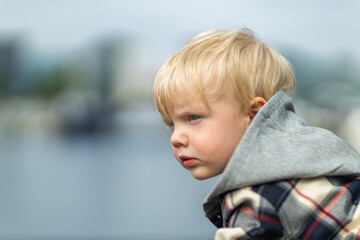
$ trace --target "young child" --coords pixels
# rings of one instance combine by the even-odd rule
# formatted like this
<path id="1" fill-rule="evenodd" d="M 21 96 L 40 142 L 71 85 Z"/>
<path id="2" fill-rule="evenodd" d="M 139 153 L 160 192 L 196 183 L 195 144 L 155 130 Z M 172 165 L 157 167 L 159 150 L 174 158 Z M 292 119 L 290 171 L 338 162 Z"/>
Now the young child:
<path id="1" fill-rule="evenodd" d="M 295 77 L 290 63 L 272 47 L 256 39 L 250 29 L 242 29 L 241 31 L 223 30 L 207 31 L 196 36 L 162 66 L 156 78 L 153 89 L 154 102 L 163 120 L 170 128 L 172 132 L 171 141 L 173 154 L 182 166 L 191 172 L 194 178 L 201 180 L 206 179 L 222 174 L 218 182 L 203 203 L 205 214 L 218 228 L 214 239 L 360 239 L 360 208 L 358 204 L 360 199 L 360 156 L 353 148 L 327 130 L 308 126 L 295 112 L 292 101 L 288 94 L 295 90 Z"/>

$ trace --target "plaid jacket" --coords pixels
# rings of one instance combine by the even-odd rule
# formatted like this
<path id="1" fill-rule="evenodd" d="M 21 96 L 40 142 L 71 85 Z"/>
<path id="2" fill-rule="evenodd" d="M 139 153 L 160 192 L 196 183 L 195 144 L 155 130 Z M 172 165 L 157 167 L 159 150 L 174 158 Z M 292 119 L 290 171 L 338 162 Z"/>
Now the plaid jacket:
<path id="1" fill-rule="evenodd" d="M 329 178 L 323 177 L 319 178 L 273 182 L 252 187 L 243 188 L 238 190 L 232 191 L 224 195 L 222 202 L 222 220 L 224 228 L 220 228 L 216 233 L 214 240 L 233 239 L 301 239 L 308 240 L 339 239 L 360 239 L 360 206 L 358 205 L 360 197 L 360 178 L 333 177 Z"/>
<path id="2" fill-rule="evenodd" d="M 297 115 L 291 99 L 285 92 L 279 90 L 260 110 L 252 121 L 234 152 L 218 182 L 205 199 L 203 203 L 205 214 L 219 229 L 215 236 L 215 240 L 230 239 L 321 239 L 359 239 L 360 233 L 360 210 L 358 203 L 360 196 L 360 182 L 357 178 L 360 174 L 360 154 L 352 147 L 332 133 L 326 130 L 309 126 L 306 122 Z"/>

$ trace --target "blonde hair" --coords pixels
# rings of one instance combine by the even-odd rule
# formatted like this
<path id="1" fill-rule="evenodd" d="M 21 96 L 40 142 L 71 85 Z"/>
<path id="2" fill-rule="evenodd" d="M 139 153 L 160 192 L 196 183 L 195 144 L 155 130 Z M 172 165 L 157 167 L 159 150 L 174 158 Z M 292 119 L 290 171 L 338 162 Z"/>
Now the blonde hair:
<path id="1" fill-rule="evenodd" d="M 153 97 L 155 105 L 165 123 L 169 124 L 171 121 L 169 115 L 176 101 L 186 87 L 195 87 L 206 104 L 205 92 L 219 96 L 225 95 L 231 93 L 241 108 L 248 108 L 249 101 L 255 97 L 262 97 L 267 101 L 277 92 L 282 89 L 290 94 L 295 90 L 296 85 L 294 73 L 291 64 L 275 49 L 271 46 L 257 39 L 254 34 L 250 29 L 244 28 L 239 31 L 231 30 L 212 30 L 201 33 L 193 38 L 180 50 L 176 54 L 163 64 L 156 77 L 153 88 Z"/>

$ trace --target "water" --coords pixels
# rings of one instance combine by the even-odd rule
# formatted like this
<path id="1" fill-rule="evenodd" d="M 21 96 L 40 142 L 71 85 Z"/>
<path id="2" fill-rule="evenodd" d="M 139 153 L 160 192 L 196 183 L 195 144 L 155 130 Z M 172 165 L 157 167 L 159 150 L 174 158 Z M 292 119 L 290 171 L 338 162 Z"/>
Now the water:
<path id="1" fill-rule="evenodd" d="M 194 180 L 189 173 L 180 166 L 172 156 L 169 141 L 170 133 L 160 122 L 153 110 L 125 112 L 117 117 L 118 127 L 108 134 L 95 136 L 81 136 L 63 137 L 51 135 L 0 135 L 0 239 L 169 239 L 211 239 L 216 229 L 203 215 L 201 201 L 211 189 L 216 179 L 205 181 Z"/>

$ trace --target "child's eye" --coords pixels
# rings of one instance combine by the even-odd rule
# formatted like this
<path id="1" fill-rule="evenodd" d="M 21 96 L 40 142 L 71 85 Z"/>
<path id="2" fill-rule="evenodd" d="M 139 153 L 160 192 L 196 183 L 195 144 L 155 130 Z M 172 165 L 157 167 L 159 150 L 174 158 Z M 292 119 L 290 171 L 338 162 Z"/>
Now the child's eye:
<path id="1" fill-rule="evenodd" d="M 190 115 L 189 118 L 189 120 L 194 121 L 199 119 L 200 117 L 201 116 L 194 115 Z"/>

